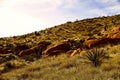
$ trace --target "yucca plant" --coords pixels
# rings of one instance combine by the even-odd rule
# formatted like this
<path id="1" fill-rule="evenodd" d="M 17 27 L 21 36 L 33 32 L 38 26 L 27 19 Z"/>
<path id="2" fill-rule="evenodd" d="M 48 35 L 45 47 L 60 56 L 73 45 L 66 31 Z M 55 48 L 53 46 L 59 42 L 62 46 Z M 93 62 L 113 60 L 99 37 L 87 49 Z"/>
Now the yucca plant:
<path id="1" fill-rule="evenodd" d="M 102 50 L 104 49 L 100 50 L 96 48 L 96 49 L 90 51 L 89 50 L 85 56 L 85 58 L 89 60 L 91 63 L 92 61 L 92 64 L 96 67 L 101 64 L 102 60 L 106 57 L 106 54 L 104 50 Z"/>

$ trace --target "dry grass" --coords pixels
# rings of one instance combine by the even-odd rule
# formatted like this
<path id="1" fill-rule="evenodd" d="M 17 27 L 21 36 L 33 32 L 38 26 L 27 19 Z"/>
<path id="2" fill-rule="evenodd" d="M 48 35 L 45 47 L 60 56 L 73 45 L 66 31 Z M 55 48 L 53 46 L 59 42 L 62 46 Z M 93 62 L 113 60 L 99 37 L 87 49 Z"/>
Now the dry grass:
<path id="1" fill-rule="evenodd" d="M 113 47 L 109 46 L 107 52 L 110 54 L 114 54 L 112 55 L 119 54 L 120 54 L 120 45 L 114 45 L 116 46 L 111 46 Z"/>
<path id="2" fill-rule="evenodd" d="M 70 57 L 64 54 L 62 54 L 60 55 L 55 57 L 55 56 L 44 58 L 37 61 L 35 61 L 31 63 L 27 66 L 23 68 L 21 68 L 17 70 L 12 70 L 11 72 L 5 73 L 2 76 L 2 78 L 5 78 L 5 80 L 120 80 L 120 54 L 115 54 L 117 55 L 109 59 L 103 61 L 103 62 L 100 67 L 94 68 L 96 67 L 91 66 L 91 64 L 82 58 L 77 54 L 74 56 Z M 111 48 L 112 50 L 112 47 Z"/>

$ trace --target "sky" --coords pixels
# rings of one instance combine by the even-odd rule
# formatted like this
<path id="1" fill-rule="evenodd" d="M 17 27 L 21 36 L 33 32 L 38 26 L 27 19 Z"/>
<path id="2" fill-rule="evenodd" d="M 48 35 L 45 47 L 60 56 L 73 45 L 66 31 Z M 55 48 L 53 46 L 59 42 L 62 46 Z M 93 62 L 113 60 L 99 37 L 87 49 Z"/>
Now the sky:
<path id="1" fill-rule="evenodd" d="M 75 21 L 76 19 L 80 20 L 88 18 L 100 17 L 104 16 L 120 14 L 120 0 L 0 0 L 0 37 L 7 37 L 21 35 L 29 33 L 36 31 L 44 30 L 44 29 L 58 25 L 65 23 L 68 21 Z"/>

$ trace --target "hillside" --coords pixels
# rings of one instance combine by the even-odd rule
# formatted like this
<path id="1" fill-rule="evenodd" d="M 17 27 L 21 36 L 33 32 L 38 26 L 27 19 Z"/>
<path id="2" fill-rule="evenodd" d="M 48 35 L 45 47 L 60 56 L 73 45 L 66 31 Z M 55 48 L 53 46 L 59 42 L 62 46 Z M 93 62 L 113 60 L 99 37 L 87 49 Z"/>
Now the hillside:
<path id="1" fill-rule="evenodd" d="M 0 39 L 0 45 L 3 46 L 11 45 L 13 46 L 19 44 L 26 44 L 32 46 L 40 42 L 41 41 L 60 42 L 59 41 L 71 39 L 80 39 L 91 36 L 100 36 L 111 31 L 112 27 L 120 25 L 120 15 L 116 15 L 114 16 L 102 17 L 87 19 L 81 20 L 77 20 L 73 22 L 68 21 L 67 23 L 56 26 L 40 31 L 27 34 L 20 36 L 9 37 L 3 38 Z"/>
<path id="2" fill-rule="evenodd" d="M 29 79 L 36 80 L 69 80 L 94 80 L 110 80 L 119 80 L 120 78 L 120 69 L 120 59 L 119 61 L 120 55 L 120 43 L 120 15 L 116 15 L 112 16 L 106 16 L 81 20 L 77 20 L 73 22 L 69 21 L 63 24 L 46 29 L 45 30 L 37 31 L 23 35 L 10 37 L 0 38 L 0 69 L 1 79 L 6 80 L 21 80 L 25 79 L 25 80 Z M 89 64 L 93 61 L 84 59 L 82 52 L 84 52 L 85 50 L 87 54 L 89 51 L 93 51 L 93 55 L 98 52 L 97 56 L 101 58 L 101 57 L 105 57 L 105 61 L 103 58 L 103 63 L 98 61 L 98 63 Z M 103 54 L 104 52 L 100 52 L 100 50 L 103 50 L 104 48 L 105 53 L 107 53 L 107 57 Z M 94 49 L 98 48 L 97 49 L 99 50 L 94 53 Z M 88 77 L 84 76 L 87 72 Z M 88 40 L 92 40 L 91 44 Z M 88 55 L 88 57 L 92 57 L 92 55 Z M 116 32 L 112 31 L 116 29 Z"/>

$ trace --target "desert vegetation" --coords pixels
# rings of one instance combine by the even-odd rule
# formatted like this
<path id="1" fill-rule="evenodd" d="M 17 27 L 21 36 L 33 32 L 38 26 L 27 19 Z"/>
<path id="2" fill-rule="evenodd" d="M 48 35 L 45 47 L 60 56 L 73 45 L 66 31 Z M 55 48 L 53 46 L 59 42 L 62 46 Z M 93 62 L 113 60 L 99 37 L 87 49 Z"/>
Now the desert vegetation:
<path id="1" fill-rule="evenodd" d="M 3 80 L 120 80 L 120 27 L 120 15 L 115 15 L 113 16 L 106 16 L 94 18 L 79 20 L 77 20 L 73 22 L 69 21 L 63 24 L 49 28 L 39 31 L 35 31 L 35 32 L 17 36 L 0 38 L 0 79 Z"/>

